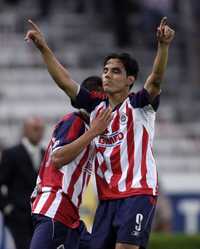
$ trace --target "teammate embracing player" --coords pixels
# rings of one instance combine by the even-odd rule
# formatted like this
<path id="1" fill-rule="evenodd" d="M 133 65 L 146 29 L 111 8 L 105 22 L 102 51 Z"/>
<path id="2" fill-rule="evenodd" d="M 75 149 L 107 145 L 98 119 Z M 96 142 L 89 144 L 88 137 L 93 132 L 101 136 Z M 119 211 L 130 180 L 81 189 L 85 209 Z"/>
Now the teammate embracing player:
<path id="1" fill-rule="evenodd" d="M 94 153 L 94 147 L 92 142 L 93 138 L 104 131 L 110 121 L 111 110 L 105 109 L 94 121 L 89 128 L 89 115 L 83 110 L 66 114 L 56 125 L 40 168 L 37 180 L 37 184 L 31 198 L 32 202 L 32 209 L 34 228 L 34 233 L 32 239 L 30 249 L 36 249 L 40 248 L 45 249 L 86 249 L 90 236 L 79 216 L 79 207 L 81 203 L 83 193 L 87 186 L 92 172 L 92 164 Z M 95 89 L 102 90 L 102 82 L 99 77 L 93 76 L 83 80 L 82 86 L 91 92 Z"/>
<path id="2" fill-rule="evenodd" d="M 41 53 L 49 72 L 59 87 L 72 99 L 75 106 L 79 108 L 83 108 L 91 113 L 91 122 L 96 118 L 101 111 L 108 107 L 112 108 L 112 119 L 104 133 L 97 136 L 94 140 L 96 148 L 95 169 L 99 199 L 100 200 L 95 217 L 92 232 L 90 244 L 90 249 L 137 249 L 146 248 L 156 205 L 156 200 L 158 193 L 157 171 L 152 149 L 154 133 L 154 127 L 156 112 L 159 105 L 159 101 L 161 89 L 161 85 L 168 59 L 168 49 L 174 37 L 175 32 L 167 24 L 166 16 L 161 21 L 157 30 L 158 48 L 156 56 L 153 65 L 152 71 L 146 81 L 142 90 L 136 93 L 130 93 L 130 89 L 136 80 L 138 72 L 138 63 L 128 54 L 110 54 L 104 60 L 102 73 L 103 89 L 106 94 L 104 99 L 92 94 L 72 80 L 69 73 L 58 61 L 48 46 L 39 28 L 31 21 L 29 21 L 32 27 L 27 33 L 25 39 L 33 41 Z"/>

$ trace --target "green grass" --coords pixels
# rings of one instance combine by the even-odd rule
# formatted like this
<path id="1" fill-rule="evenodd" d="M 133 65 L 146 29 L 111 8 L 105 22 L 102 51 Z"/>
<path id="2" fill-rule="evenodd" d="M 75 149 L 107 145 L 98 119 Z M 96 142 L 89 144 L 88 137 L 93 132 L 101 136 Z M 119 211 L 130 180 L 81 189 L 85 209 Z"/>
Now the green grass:
<path id="1" fill-rule="evenodd" d="M 200 249 L 200 234 L 191 236 L 182 234 L 175 234 L 171 235 L 165 234 L 153 234 L 150 239 L 150 243 L 149 244 L 148 249 Z"/>

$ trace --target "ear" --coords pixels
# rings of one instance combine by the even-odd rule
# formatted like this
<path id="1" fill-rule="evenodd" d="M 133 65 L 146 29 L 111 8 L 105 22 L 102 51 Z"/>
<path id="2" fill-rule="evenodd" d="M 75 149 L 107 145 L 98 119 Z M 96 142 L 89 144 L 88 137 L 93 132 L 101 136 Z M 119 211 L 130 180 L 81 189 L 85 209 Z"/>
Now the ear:
<path id="1" fill-rule="evenodd" d="M 135 77 L 133 76 L 128 76 L 128 84 L 129 86 L 133 85 L 134 81 L 135 81 Z"/>

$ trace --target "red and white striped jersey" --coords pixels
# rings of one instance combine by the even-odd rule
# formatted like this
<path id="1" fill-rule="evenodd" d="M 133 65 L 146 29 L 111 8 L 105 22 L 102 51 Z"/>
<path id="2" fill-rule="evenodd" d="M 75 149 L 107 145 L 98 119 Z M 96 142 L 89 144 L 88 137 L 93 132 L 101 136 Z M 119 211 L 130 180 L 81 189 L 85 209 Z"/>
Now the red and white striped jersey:
<path id="1" fill-rule="evenodd" d="M 152 148 L 153 142 L 155 117 L 159 102 L 159 96 L 155 98 L 154 103 L 150 103 L 150 97 L 148 93 L 144 88 L 136 94 L 132 93 L 126 98 L 123 103 L 117 106 L 113 111 L 113 116 L 112 120 L 104 134 L 95 138 L 94 140 L 96 148 L 95 168 L 98 194 L 101 200 L 112 199 L 117 199 L 135 195 L 157 195 L 157 186 L 158 186 L 156 165 L 153 154 Z M 103 109 L 107 107 L 108 103 L 107 99 L 99 101 L 92 96 L 89 98 L 90 94 L 88 92 L 87 103 L 96 101 L 97 105 L 93 112 L 91 114 L 91 120 Z M 77 98 L 77 102 L 79 106 L 83 103 L 82 100 L 86 95 L 86 90 L 81 89 Z M 81 107 L 86 108 L 86 106 Z"/>
<path id="2" fill-rule="evenodd" d="M 36 187 L 32 195 L 32 213 L 45 215 L 63 223 L 67 226 L 73 228 L 77 227 L 79 224 L 79 207 L 82 200 L 82 195 L 89 181 L 92 170 L 92 160 L 94 153 L 94 146 L 90 145 L 85 148 L 73 161 L 59 169 L 54 168 L 51 161 L 51 153 L 66 144 L 70 143 L 82 135 L 87 128 L 85 123 L 81 116 L 77 113 L 72 113 L 65 116 L 56 126 L 51 140 L 46 151 L 39 173 Z"/>

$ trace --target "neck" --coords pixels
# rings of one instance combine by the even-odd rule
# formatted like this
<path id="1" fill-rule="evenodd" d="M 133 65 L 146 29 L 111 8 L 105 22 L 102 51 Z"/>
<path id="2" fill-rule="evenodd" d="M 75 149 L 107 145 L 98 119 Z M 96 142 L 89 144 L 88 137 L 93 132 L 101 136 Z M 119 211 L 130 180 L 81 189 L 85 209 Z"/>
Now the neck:
<path id="1" fill-rule="evenodd" d="M 108 94 L 109 101 L 109 105 L 110 105 L 112 109 L 116 107 L 114 106 L 116 106 L 121 103 L 127 98 L 128 94 L 127 91 L 126 93 L 122 94 L 124 93 L 120 93 Z"/>

